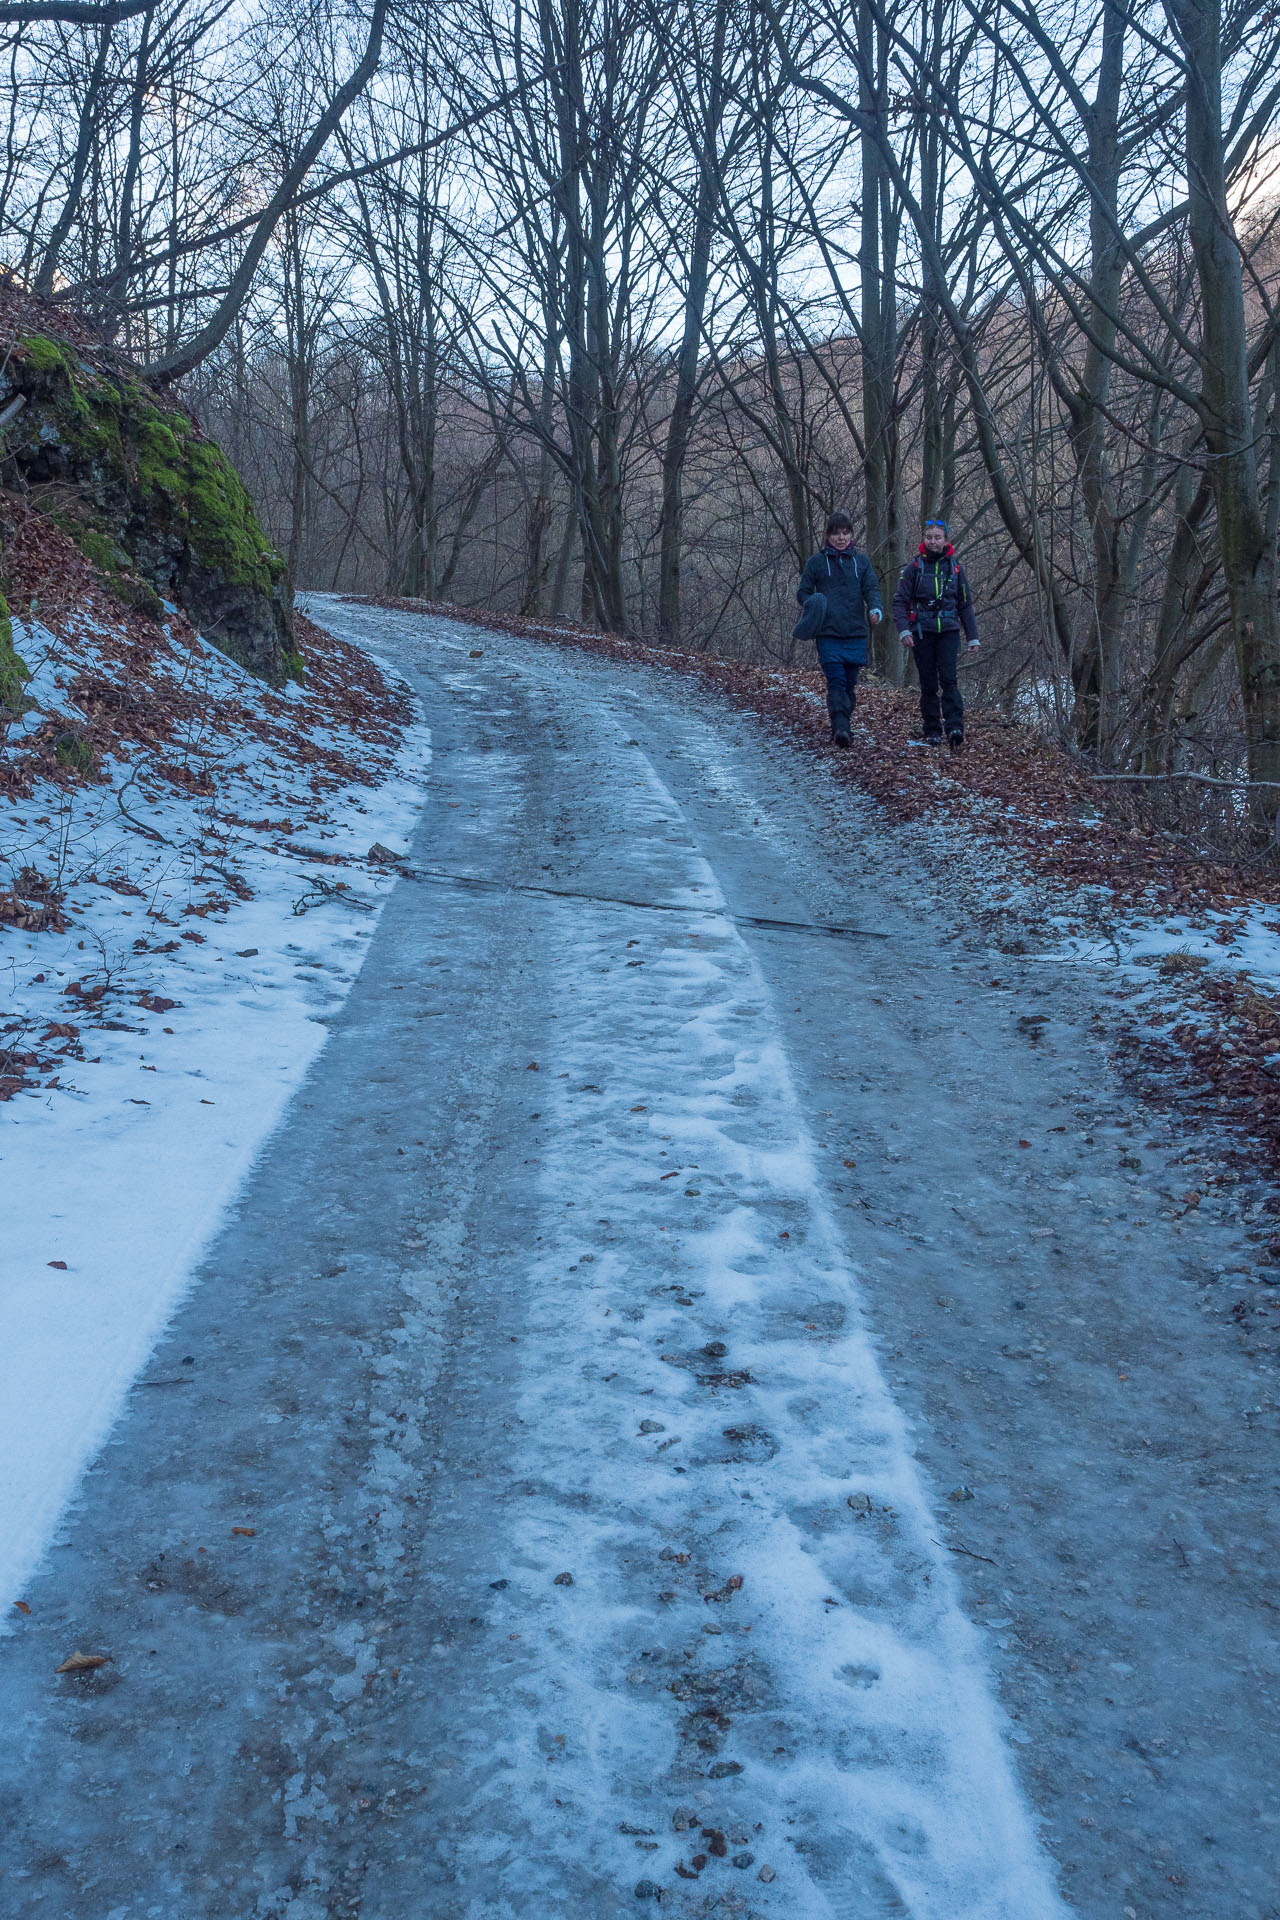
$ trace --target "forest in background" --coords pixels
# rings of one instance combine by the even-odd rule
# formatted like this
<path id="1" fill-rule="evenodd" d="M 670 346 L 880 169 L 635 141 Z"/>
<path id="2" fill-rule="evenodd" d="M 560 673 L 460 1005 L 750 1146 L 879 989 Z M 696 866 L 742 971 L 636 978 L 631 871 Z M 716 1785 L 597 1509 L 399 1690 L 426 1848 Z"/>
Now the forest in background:
<path id="1" fill-rule="evenodd" d="M 831 506 L 847 505 L 886 585 L 914 550 L 922 513 L 946 514 L 975 585 L 983 636 L 979 692 L 1011 715 L 1036 718 L 1104 769 L 1280 782 L 1280 9 L 1212 0 L 943 0 L 726 4 L 693 0 L 492 0 L 480 8 L 386 0 L 35 0 L 0 7 L 8 83 L 0 193 L 0 257 L 14 282 L 83 313 L 159 382 L 173 382 L 238 464 L 298 586 L 393 594 L 572 620 L 745 661 L 791 663 L 794 582 Z M 880 674 L 899 682 L 903 651 L 888 625 L 875 640 Z M 1199 789 L 1197 804 L 1238 814 L 1240 787 Z M 1280 787 L 1257 784 L 1254 812 L 1275 817 Z"/>

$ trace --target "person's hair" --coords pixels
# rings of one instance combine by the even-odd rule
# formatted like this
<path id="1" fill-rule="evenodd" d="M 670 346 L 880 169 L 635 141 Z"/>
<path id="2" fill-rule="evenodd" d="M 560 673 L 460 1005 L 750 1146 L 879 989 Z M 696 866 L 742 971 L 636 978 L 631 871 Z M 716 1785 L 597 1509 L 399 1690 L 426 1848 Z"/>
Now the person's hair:
<path id="1" fill-rule="evenodd" d="M 853 532 L 853 522 L 848 513 L 841 510 L 829 514 L 826 524 L 826 534 L 828 538 L 834 533 L 844 531 Z"/>

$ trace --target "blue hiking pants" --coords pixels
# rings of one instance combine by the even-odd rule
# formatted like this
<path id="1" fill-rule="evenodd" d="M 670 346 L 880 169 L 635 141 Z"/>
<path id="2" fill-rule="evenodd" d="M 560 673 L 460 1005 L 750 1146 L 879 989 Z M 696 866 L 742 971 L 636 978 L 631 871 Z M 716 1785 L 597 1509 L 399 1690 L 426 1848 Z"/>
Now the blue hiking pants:
<path id="1" fill-rule="evenodd" d="M 866 641 L 832 640 L 821 639 L 818 643 L 819 660 L 826 680 L 828 708 L 833 734 L 848 733 L 851 713 L 856 706 L 856 684 L 866 657 Z"/>

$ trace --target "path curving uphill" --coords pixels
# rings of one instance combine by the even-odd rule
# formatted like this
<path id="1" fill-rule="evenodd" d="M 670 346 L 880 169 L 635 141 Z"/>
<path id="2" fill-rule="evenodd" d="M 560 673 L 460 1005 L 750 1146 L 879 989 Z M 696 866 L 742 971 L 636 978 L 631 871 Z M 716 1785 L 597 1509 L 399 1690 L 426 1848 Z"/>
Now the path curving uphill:
<path id="1" fill-rule="evenodd" d="M 410 860 L 324 1050 L 240 1197 L 0 1652 L 0 1911 L 68 1920 L 608 1920 L 652 1910 L 793 1920 L 1048 1920 L 1066 1915 L 1264 1919 L 1276 1885 L 1267 1567 L 1275 1428 L 1242 1422 L 1242 1358 L 1196 1315 L 1193 1274 L 1232 1257 L 1227 1221 L 1162 1218 L 1172 1165 L 1159 1147 L 1136 1178 L 1123 1129 L 1132 1116 L 1084 1022 L 1098 987 L 1066 964 L 988 955 L 932 901 L 874 818 L 793 749 L 674 683 L 447 622 L 316 600 L 315 614 L 412 678 L 434 732 L 431 795 Z M 105 1667 L 54 1677 L 73 1647 L 110 1653 Z"/>

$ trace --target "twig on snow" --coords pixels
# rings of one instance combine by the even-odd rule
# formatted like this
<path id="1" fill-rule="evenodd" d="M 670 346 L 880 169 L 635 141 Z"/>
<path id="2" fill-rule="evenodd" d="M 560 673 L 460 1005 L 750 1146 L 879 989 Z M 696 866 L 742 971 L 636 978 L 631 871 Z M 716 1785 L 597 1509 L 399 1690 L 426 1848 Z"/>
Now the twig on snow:
<path id="1" fill-rule="evenodd" d="M 993 1566 L 998 1564 L 995 1560 L 975 1552 L 962 1545 L 952 1545 L 934 1539 L 934 1544 L 938 1545 L 953 1553 L 962 1554 Z"/>
<path id="2" fill-rule="evenodd" d="M 292 911 L 295 916 L 301 917 L 312 907 L 323 903 L 327 900 L 335 900 L 361 911 L 373 911 L 372 903 L 363 900 L 344 884 L 336 885 L 329 883 L 319 876 L 313 876 L 310 890 L 293 903 Z"/>

